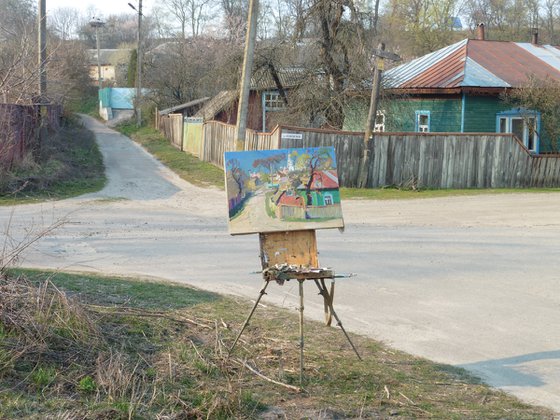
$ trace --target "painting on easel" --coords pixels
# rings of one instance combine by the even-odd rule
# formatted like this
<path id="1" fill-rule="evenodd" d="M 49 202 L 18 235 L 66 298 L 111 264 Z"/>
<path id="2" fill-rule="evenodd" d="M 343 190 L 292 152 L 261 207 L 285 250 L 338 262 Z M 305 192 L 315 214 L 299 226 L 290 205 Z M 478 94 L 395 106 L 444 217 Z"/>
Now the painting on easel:
<path id="1" fill-rule="evenodd" d="M 341 205 L 334 147 L 322 147 L 258 151 L 226 152 L 224 161 L 229 215 L 229 234 L 240 234 L 289 231 L 311 229 L 338 228 L 344 227 Z"/>

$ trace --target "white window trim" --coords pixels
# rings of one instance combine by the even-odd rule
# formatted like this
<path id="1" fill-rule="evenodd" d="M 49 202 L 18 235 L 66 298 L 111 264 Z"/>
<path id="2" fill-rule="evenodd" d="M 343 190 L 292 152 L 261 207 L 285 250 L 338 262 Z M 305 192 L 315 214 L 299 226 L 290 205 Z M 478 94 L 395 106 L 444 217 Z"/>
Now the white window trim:
<path id="1" fill-rule="evenodd" d="M 385 110 L 378 110 L 376 113 L 376 117 L 374 127 L 374 132 L 385 132 L 386 115 Z M 381 117 L 382 121 L 381 123 L 377 123 L 377 117 Z"/>
<path id="2" fill-rule="evenodd" d="M 431 118 L 430 111 L 424 110 L 419 110 L 415 111 L 415 131 L 418 132 L 424 133 L 428 133 L 430 132 Z M 429 123 L 425 124 L 420 125 L 420 118 L 423 116 L 427 116 L 428 122 Z"/>
<path id="3" fill-rule="evenodd" d="M 286 107 L 285 103 L 278 91 L 267 91 L 263 93 L 263 105 L 266 111 L 275 111 L 284 110 Z M 275 106 L 270 106 L 271 103 Z"/>
<path id="4" fill-rule="evenodd" d="M 535 153 L 539 153 L 539 139 L 540 115 L 537 113 L 524 114 L 520 112 L 519 114 L 507 110 L 503 116 L 501 112 L 497 114 L 496 123 L 496 133 L 512 133 L 512 124 L 513 120 L 523 120 L 523 131 L 522 138 L 519 139 L 528 150 Z M 533 147 L 529 148 L 529 141 L 530 129 L 528 121 L 532 119 L 535 129 L 533 140 Z M 506 120 L 505 131 L 501 131 L 501 121 Z"/>

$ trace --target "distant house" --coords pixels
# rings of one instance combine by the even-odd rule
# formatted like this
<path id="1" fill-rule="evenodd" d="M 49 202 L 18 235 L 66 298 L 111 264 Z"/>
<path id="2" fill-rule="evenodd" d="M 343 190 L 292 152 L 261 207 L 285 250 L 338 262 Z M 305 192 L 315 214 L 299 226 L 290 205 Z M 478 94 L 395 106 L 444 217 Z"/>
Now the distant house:
<path id="1" fill-rule="evenodd" d="M 247 128 L 264 132 L 269 131 L 281 121 L 282 116 L 286 109 L 286 103 L 282 95 L 288 95 L 289 90 L 301 82 L 301 71 L 297 69 L 284 69 L 277 72 L 279 85 L 286 90 L 280 91 L 276 82 L 270 72 L 262 70 L 255 73 L 252 77 L 249 98 Z M 206 102 L 202 109 L 196 113 L 194 117 L 200 117 L 205 121 L 214 120 L 236 125 L 239 96 L 239 91 L 220 91 L 216 96 Z"/>
<path id="2" fill-rule="evenodd" d="M 504 93 L 523 86 L 527 83 L 529 76 L 560 81 L 560 48 L 548 45 L 538 45 L 536 35 L 531 43 L 523 43 L 485 40 L 483 27 L 479 27 L 479 39 L 466 39 L 386 71 L 383 76 L 383 85 L 386 99 L 380 102 L 377 125 L 387 132 L 498 132 L 514 133 L 530 152 L 551 151 L 551 140 L 541 137 L 541 120 L 539 111 L 512 107 L 501 98 Z M 348 129 L 362 129 L 367 110 L 364 104 L 357 125 Z"/>
<path id="3" fill-rule="evenodd" d="M 101 76 L 101 80 L 103 81 L 105 86 L 116 84 L 118 80 L 124 80 L 126 77 L 127 70 L 132 50 L 130 49 L 100 49 L 99 60 Z M 89 74 L 92 81 L 97 84 L 98 80 L 98 70 L 97 49 L 90 49 L 89 52 L 90 59 L 89 64 Z"/>

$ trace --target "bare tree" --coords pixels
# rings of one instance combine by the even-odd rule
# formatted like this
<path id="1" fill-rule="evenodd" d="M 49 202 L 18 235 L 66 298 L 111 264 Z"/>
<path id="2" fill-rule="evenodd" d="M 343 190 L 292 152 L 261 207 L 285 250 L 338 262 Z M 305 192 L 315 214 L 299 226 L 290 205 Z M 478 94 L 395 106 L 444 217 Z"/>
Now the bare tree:
<path id="1" fill-rule="evenodd" d="M 51 12 L 49 15 L 48 23 L 52 32 L 56 33 L 61 40 L 65 41 L 76 35 L 78 31 L 80 18 L 80 14 L 78 10 L 74 8 L 65 7 L 63 8 L 58 8 Z"/>
<path id="2" fill-rule="evenodd" d="M 401 47 L 401 53 L 406 56 L 418 56 L 430 52 L 454 42 L 465 35 L 455 33 L 453 28 L 454 18 L 460 15 L 462 4 L 459 0 L 390 0 L 387 6 L 386 19 L 385 37 Z M 470 0 L 476 13 L 486 13 L 488 8 L 479 8 L 478 3 L 494 0 Z M 483 18 L 477 22 L 488 22 Z"/>
<path id="3" fill-rule="evenodd" d="M 558 37 L 555 30 L 558 21 L 558 17 L 559 8 L 560 4 L 558 0 L 544 0 L 544 12 L 545 16 L 543 20 L 544 20 L 544 27 L 549 44 L 556 45 L 557 43 Z"/>
<path id="4" fill-rule="evenodd" d="M 228 34 L 228 38 L 231 40 L 242 40 L 245 34 L 248 12 L 248 0 L 220 0 L 223 15 L 224 25 Z"/>
<path id="5" fill-rule="evenodd" d="M 37 73 L 36 64 L 36 42 L 33 6 L 30 1 L 0 0 L 0 8 L 4 11 L 0 16 L 0 94 L 3 102 L 21 103 L 29 102 L 36 93 L 35 85 Z"/>
<path id="6" fill-rule="evenodd" d="M 203 26 L 212 16 L 211 7 L 211 0 L 164 0 L 163 3 L 168 11 L 179 24 L 181 29 L 181 36 L 184 40 L 187 36 L 187 26 L 190 30 L 190 34 L 195 37 L 200 35 Z"/>
<path id="7" fill-rule="evenodd" d="M 154 94 L 153 98 L 160 109 L 203 97 L 216 95 L 219 91 L 236 88 L 238 77 L 238 72 L 231 69 L 238 69 L 241 62 L 242 51 L 240 46 L 231 44 L 228 40 L 207 38 L 202 36 L 186 41 L 179 41 L 169 42 L 161 45 L 146 56 L 148 72 L 146 70 L 146 85 L 153 88 Z"/>

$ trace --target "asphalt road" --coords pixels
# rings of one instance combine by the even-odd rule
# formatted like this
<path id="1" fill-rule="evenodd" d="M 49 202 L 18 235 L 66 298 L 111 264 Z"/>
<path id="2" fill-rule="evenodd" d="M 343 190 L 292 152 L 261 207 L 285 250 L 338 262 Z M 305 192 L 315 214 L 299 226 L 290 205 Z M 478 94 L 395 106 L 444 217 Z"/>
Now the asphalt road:
<path id="1" fill-rule="evenodd" d="M 491 384 L 532 403 L 548 406 L 560 413 L 560 212 L 560 193 L 475 196 L 399 201 L 346 201 L 342 204 L 347 231 L 327 230 L 317 232 L 321 263 L 343 273 L 357 273 L 356 277 L 338 280 L 334 306 L 347 329 L 379 339 L 394 347 L 439 362 L 465 367 Z M 101 192 L 63 201 L 10 208 L 0 207 L 0 227 L 12 243 L 31 237 L 55 221 L 64 220 L 65 224 L 30 247 L 22 257 L 21 266 L 157 278 L 186 283 L 207 290 L 256 298 L 261 284 L 260 275 L 250 274 L 259 268 L 257 235 L 228 236 L 225 192 L 196 188 L 178 178 L 131 141 L 86 116 L 85 123 L 95 131 L 105 159 L 109 183 Z M 297 285 L 288 283 L 284 286 L 270 285 L 264 302 L 292 308 L 297 304 Z M 322 303 L 310 283 L 306 287 L 306 316 L 322 321 Z"/>

